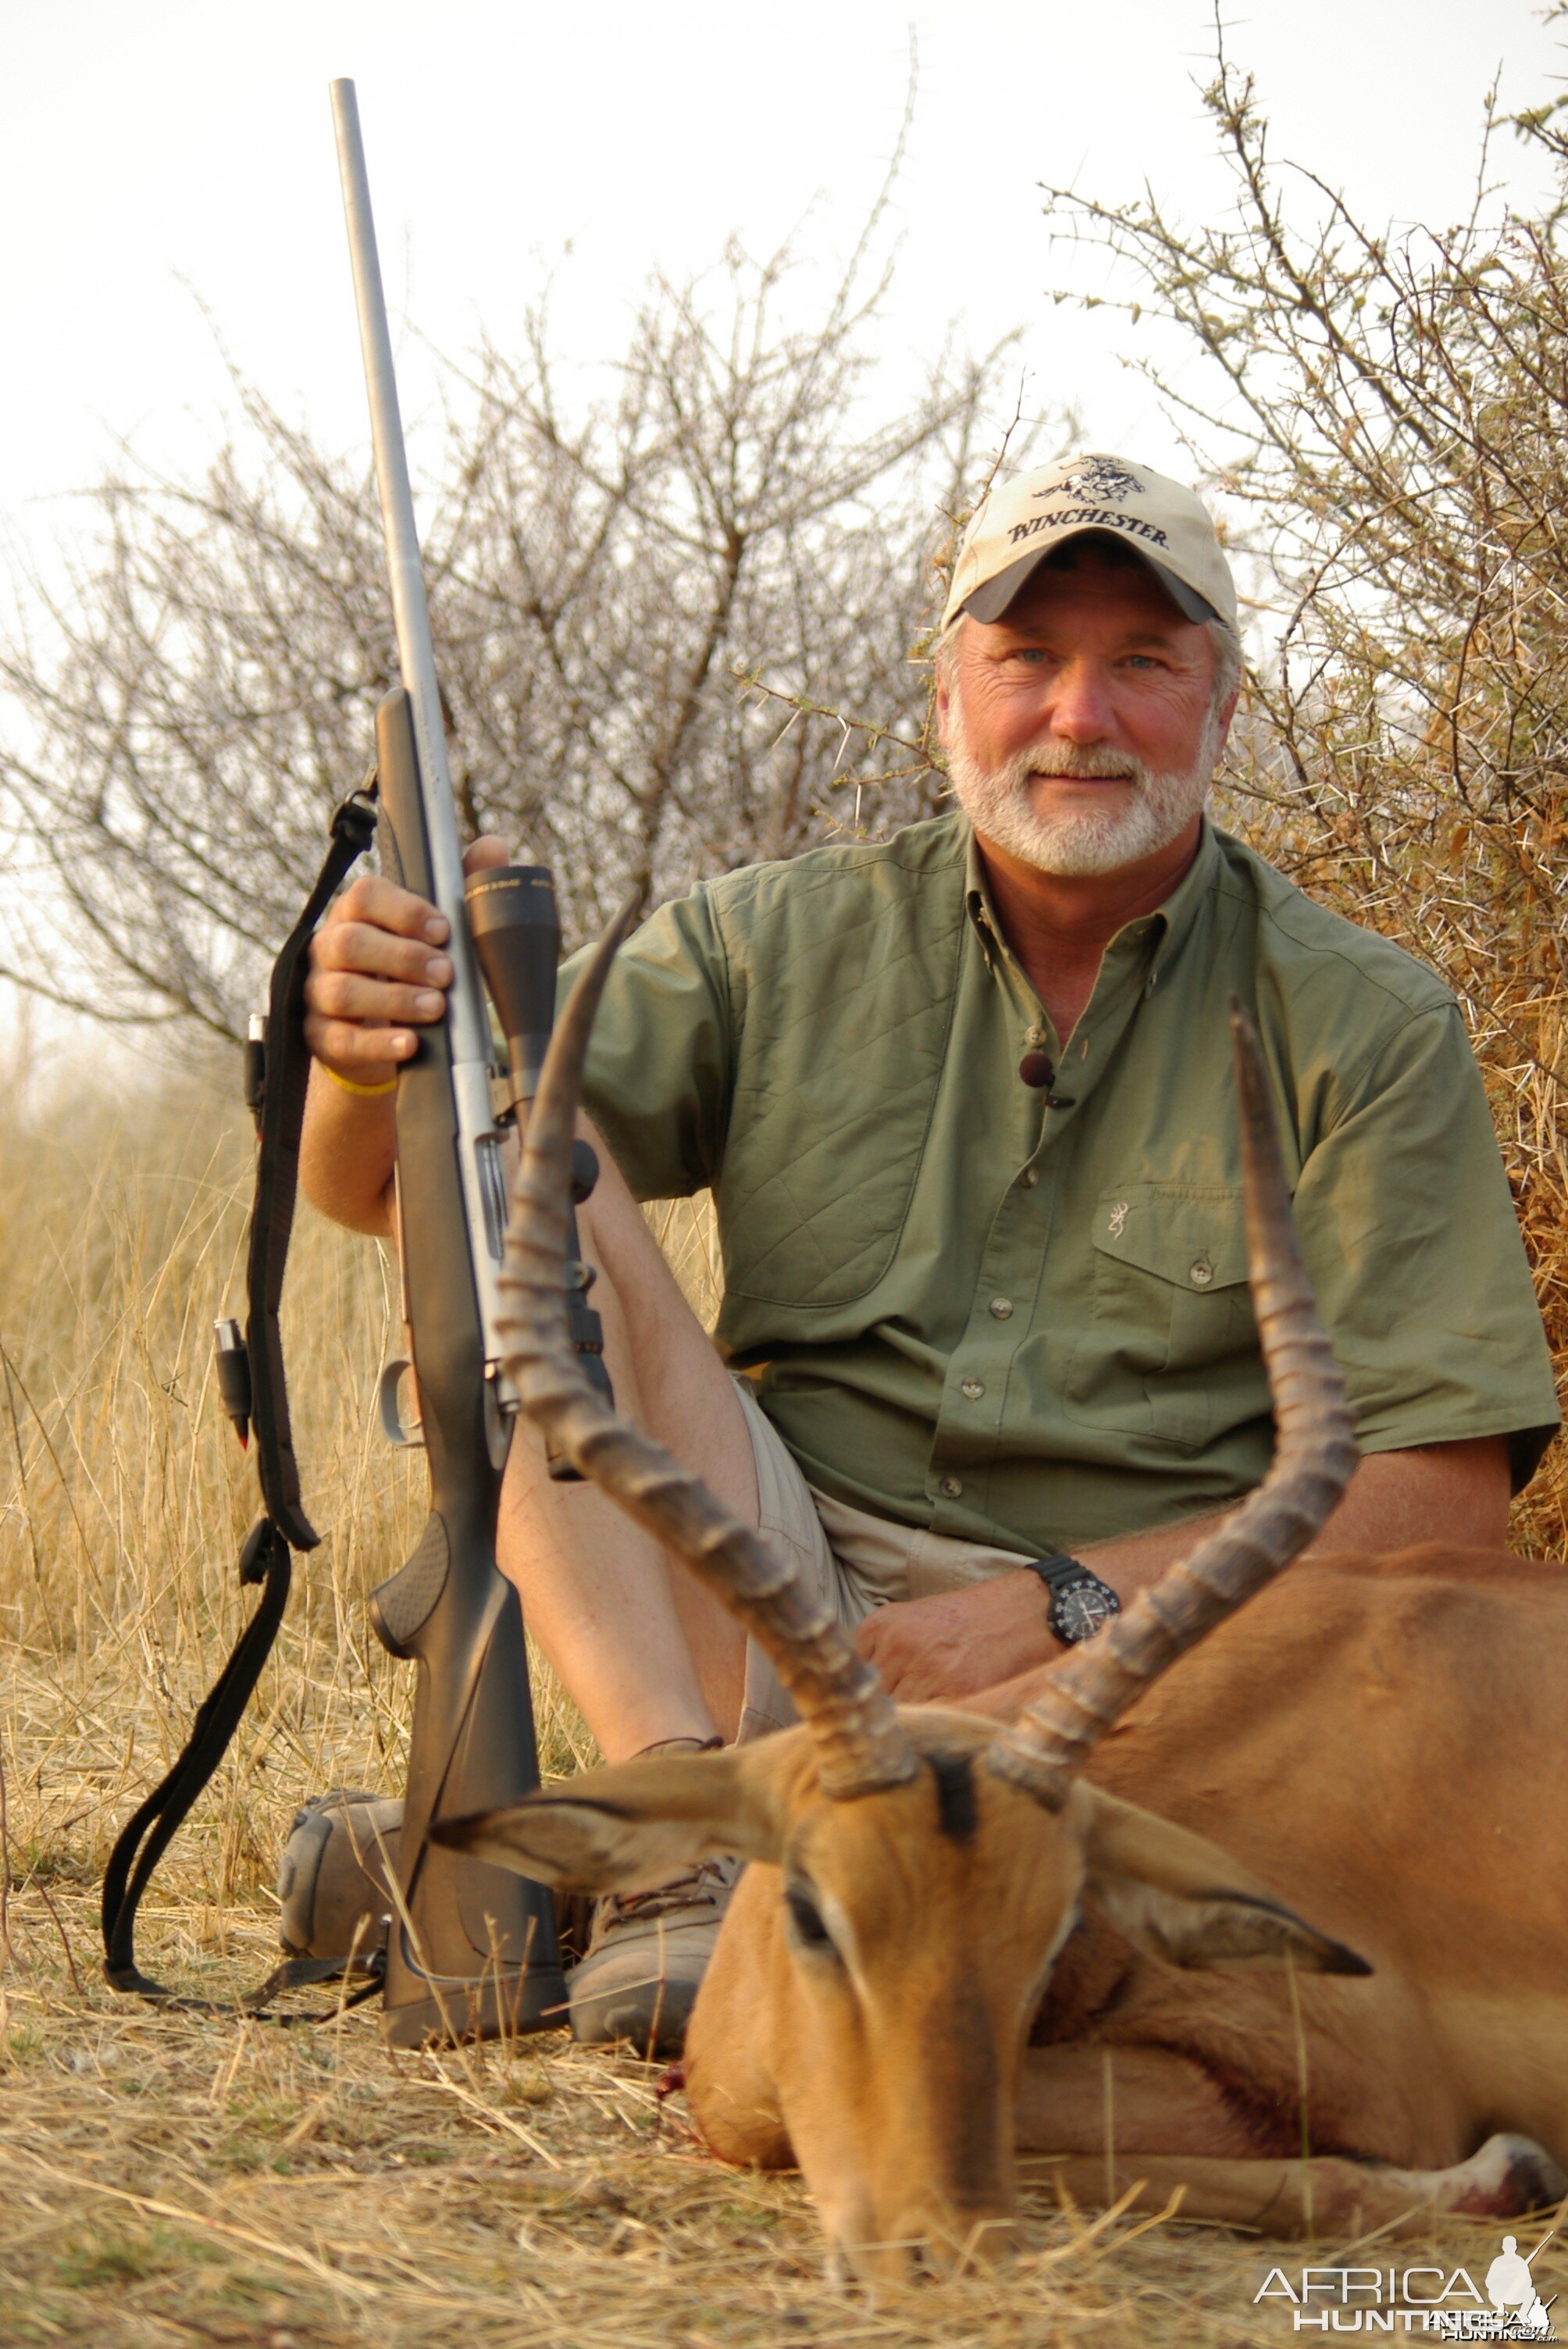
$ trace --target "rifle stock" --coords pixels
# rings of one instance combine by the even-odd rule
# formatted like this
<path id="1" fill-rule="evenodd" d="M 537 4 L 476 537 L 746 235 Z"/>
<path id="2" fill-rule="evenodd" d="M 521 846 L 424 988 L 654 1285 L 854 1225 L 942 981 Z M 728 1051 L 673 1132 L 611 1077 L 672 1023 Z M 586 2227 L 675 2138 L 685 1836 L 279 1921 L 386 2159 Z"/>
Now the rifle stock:
<path id="1" fill-rule="evenodd" d="M 539 1785 L 534 1727 L 520 1603 L 494 1559 L 500 1479 L 495 1410 L 468 1238 L 449 1036 L 444 1024 L 420 1031 L 416 1057 L 401 1072 L 397 1101 L 397 1193 L 405 1305 L 430 1481 L 430 1517 L 409 1560 L 372 1595 L 372 1620 L 390 1653 L 417 1662 L 418 1681 L 397 1871 L 403 1914 L 394 1919 L 388 1947 L 383 2029 L 392 2044 L 550 2027 L 562 2020 L 564 2000 L 551 1899 L 546 1889 L 499 1868 L 474 1866 L 427 1840 L 433 1817 L 515 1800 Z M 433 886 L 407 696 L 395 689 L 377 713 L 377 766 L 385 813 L 384 859 L 405 885 L 428 896 Z"/>

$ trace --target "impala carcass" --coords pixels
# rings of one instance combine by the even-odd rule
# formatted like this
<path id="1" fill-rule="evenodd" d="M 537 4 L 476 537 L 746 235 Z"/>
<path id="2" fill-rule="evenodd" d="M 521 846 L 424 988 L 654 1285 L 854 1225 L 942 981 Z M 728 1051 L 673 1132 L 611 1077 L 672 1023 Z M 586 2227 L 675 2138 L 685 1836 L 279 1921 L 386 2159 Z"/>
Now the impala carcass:
<path id="1" fill-rule="evenodd" d="M 900 2272 L 918 2249 L 937 2266 L 1006 2244 L 1021 2155 L 1046 2156 L 1076 2198 L 1100 2202 L 1133 2185 L 1191 2215 L 1283 2234 L 1422 2225 L 1436 2209 L 1504 2216 L 1560 2198 L 1568 2155 L 1568 1886 L 1562 1790 L 1568 1782 L 1568 1597 L 1557 1568 L 1444 1550 L 1288 1564 L 1325 1521 L 1356 1463 L 1349 1417 L 1300 1263 L 1256 1042 L 1236 1019 L 1250 1276 L 1278 1426 L 1276 1460 L 1264 1486 L 1121 1616 L 1025 1685 L 1014 1718 L 892 1703 L 870 1668 L 763 1541 L 589 1389 L 569 1347 L 560 1299 L 574 1098 L 609 939 L 559 1026 L 516 1185 L 508 1269 L 517 1352 L 507 1367 L 554 1441 L 717 1589 L 778 1661 L 802 1725 L 745 1748 L 603 1768 L 505 1810 L 444 1824 L 441 1840 L 564 1888 L 637 1889 L 717 1852 L 748 1859 L 691 2020 L 685 2055 L 690 2112 L 707 2145 L 727 2161 L 800 2167 L 833 2246 L 861 2270 Z"/>

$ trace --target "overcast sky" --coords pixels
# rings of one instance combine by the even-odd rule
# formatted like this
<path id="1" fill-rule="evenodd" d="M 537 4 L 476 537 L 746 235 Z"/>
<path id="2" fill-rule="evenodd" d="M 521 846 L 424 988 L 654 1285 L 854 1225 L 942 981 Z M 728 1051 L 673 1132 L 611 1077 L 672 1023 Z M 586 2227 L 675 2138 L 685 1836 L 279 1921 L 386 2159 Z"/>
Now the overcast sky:
<path id="1" fill-rule="evenodd" d="M 802 224 L 805 246 L 832 257 L 848 248 L 884 174 L 904 105 L 911 34 L 919 47 L 918 109 L 892 214 L 903 244 L 884 347 L 891 392 L 954 320 L 975 345 L 1022 326 L 1028 409 L 1079 408 L 1087 439 L 1180 469 L 1172 440 L 1121 366 L 1127 330 L 1106 315 L 1081 322 L 1044 298 L 1067 264 L 1048 251 L 1037 183 L 1060 180 L 1108 197 L 1130 195 L 1145 178 L 1176 210 L 1201 216 L 1226 200 L 1193 85 L 1212 55 L 1212 10 L 1201 0 L 1105 0 L 1094 7 L 983 0 L 799 0 L 768 9 L 688 0 L 544 8 L 519 0 L 273 0 L 243 8 L 201 0 L 51 0 L 26 9 L 11 0 L 0 88 L 0 288 L 7 357 L 0 381 L 0 531 L 13 549 L 41 555 L 73 523 L 69 497 L 113 463 L 118 435 L 162 465 L 194 471 L 222 435 L 231 396 L 213 330 L 244 372 L 335 450 L 362 450 L 367 437 L 325 87 L 335 74 L 356 78 L 407 410 L 430 401 L 433 376 L 421 345 L 459 355 L 482 326 L 500 341 L 554 270 L 558 347 L 589 357 L 612 353 L 650 270 L 683 275 L 712 259 L 731 230 L 761 251 Z M 1256 0 L 1226 18 L 1231 52 L 1255 72 L 1278 151 L 1309 162 L 1375 221 L 1447 222 L 1469 204 L 1485 89 L 1500 67 L 1506 103 L 1539 102 L 1563 64 L 1559 41 L 1524 0 Z M 1516 183 L 1532 167 L 1510 140 L 1494 160 Z"/>
<path id="2" fill-rule="evenodd" d="M 335 73 L 356 78 L 391 299 L 435 348 L 460 352 L 481 322 L 499 338 L 558 266 L 562 338 L 608 352 L 647 272 L 700 267 L 732 229 L 763 248 L 812 213 L 806 241 L 835 252 L 852 235 L 882 175 L 903 111 L 912 30 L 920 49 L 918 113 L 895 206 L 903 245 L 887 350 L 897 368 L 953 314 L 977 342 L 1023 324 L 1032 397 L 1043 409 L 1076 398 L 1091 440 L 1137 441 L 1155 463 L 1170 446 L 1116 365 L 1117 328 L 1077 326 L 1042 299 L 1061 267 L 1047 252 L 1036 183 L 1054 179 L 1119 195 L 1143 179 L 1190 213 L 1223 201 L 1192 83 L 1212 50 L 1212 10 L 1200 0 L 1115 0 L 1092 7 L 992 0 L 802 0 L 768 10 L 683 0 L 546 9 L 517 0 L 273 0 L 248 8 L 196 0 L 52 0 L 9 13 L 0 125 L 3 297 L 9 359 L 0 384 L 0 503 L 32 539 L 59 520 L 38 506 L 100 472 L 119 433 L 166 462 L 198 464 L 218 433 L 227 393 L 213 324 L 243 370 L 337 447 L 352 447 L 366 431 L 325 84 Z M 1255 71 L 1280 150 L 1307 160 L 1375 218 L 1446 221 L 1469 200 L 1483 90 L 1501 64 L 1506 98 L 1538 99 L 1562 58 L 1527 0 L 1257 0 L 1229 17 L 1229 45 Z M 405 335 L 411 408 L 429 388 Z M 1511 141 L 1498 163 L 1522 168 Z"/>

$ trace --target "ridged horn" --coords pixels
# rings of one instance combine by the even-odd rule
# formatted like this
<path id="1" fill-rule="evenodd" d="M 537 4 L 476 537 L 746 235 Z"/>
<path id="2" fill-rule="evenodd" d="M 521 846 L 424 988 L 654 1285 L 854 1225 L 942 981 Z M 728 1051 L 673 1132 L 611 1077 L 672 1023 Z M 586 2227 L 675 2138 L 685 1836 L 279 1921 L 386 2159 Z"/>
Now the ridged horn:
<path id="1" fill-rule="evenodd" d="M 819 1783 L 831 1797 L 848 1798 L 906 1782 L 919 1766 L 873 1667 L 855 1651 L 833 1615 L 758 1533 L 732 1516 L 705 1485 L 608 1405 L 584 1378 L 570 1339 L 563 1288 L 575 1113 L 592 1024 L 610 966 L 633 916 L 628 905 L 611 926 L 577 981 L 553 1035 L 534 1101 L 512 1193 L 502 1272 L 504 1367 L 530 1415 L 575 1466 L 689 1566 L 763 1646 L 819 1744 Z"/>
<path id="2" fill-rule="evenodd" d="M 1316 1533 L 1340 1497 L 1357 1464 L 1358 1451 L 1340 1376 L 1315 1310 L 1299 1250 L 1259 1040 L 1251 1019 L 1233 999 L 1232 1018 L 1242 1137 L 1248 1276 L 1276 1423 L 1275 1457 L 1264 1482 L 1222 1526 L 1096 1634 L 1056 1663 L 1042 1692 L 986 1754 L 987 1766 L 1059 1810 L 1093 1746 L 1155 1679 L 1282 1570 Z"/>

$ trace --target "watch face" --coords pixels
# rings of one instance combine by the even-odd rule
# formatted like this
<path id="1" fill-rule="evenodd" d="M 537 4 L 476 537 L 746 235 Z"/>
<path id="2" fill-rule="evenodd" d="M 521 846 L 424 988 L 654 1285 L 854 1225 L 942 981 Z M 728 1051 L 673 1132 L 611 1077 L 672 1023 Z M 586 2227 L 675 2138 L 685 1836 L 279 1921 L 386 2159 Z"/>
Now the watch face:
<path id="1" fill-rule="evenodd" d="M 1109 1618 L 1119 1611 L 1115 1595 L 1095 1578 L 1087 1578 L 1081 1582 L 1072 1584 L 1058 1592 L 1052 1610 L 1053 1627 L 1058 1638 L 1070 1645 L 1091 1637 Z"/>

